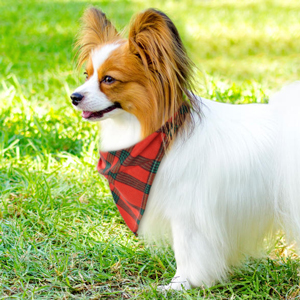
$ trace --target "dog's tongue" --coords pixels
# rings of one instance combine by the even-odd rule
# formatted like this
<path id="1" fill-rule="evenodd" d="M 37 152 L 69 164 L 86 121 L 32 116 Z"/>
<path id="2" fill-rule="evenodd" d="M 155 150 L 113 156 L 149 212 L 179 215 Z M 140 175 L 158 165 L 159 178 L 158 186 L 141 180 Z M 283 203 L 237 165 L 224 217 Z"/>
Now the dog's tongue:
<path id="1" fill-rule="evenodd" d="M 92 114 L 94 112 L 87 111 L 83 111 L 82 113 L 82 117 L 85 118 L 89 118 Z"/>

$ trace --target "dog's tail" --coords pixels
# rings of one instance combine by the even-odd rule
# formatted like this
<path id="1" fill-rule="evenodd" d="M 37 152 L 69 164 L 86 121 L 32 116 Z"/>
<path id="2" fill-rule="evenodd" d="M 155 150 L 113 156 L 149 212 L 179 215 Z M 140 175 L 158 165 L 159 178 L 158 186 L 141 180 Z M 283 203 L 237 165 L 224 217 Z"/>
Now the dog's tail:
<path id="1" fill-rule="evenodd" d="M 278 128 L 277 152 L 275 164 L 277 172 L 274 187 L 277 210 L 279 220 L 287 234 L 289 240 L 293 239 L 297 241 L 298 246 L 300 249 L 300 81 L 285 87 L 270 99 L 270 104 L 274 109 L 275 113 L 277 114 Z"/>

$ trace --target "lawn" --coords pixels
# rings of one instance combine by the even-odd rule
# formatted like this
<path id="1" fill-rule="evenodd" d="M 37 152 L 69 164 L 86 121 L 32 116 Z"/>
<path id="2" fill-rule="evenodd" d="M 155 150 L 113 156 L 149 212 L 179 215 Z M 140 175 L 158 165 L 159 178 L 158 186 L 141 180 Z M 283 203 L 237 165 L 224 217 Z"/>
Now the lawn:
<path id="1" fill-rule="evenodd" d="M 203 297 L 207 299 L 293 299 L 300 294 L 298 273 L 300 262 L 292 247 L 287 246 L 283 236 L 279 235 L 275 250 L 268 252 L 267 258 L 255 259 L 248 258 L 242 266 L 231 273 L 228 280 L 208 289 L 204 287 L 190 291 L 162 293 L 156 292 L 156 286 L 171 280 L 176 268 L 172 250 L 147 247 L 130 232 L 119 215 L 110 195 L 106 182 L 95 172 L 98 153 L 97 126 L 83 121 L 70 104 L 69 94 L 79 83 L 84 81 L 84 75 L 74 71 L 75 67 L 73 46 L 79 26 L 79 20 L 85 8 L 93 4 L 103 9 L 119 30 L 127 25 L 132 15 L 145 8 L 154 7 L 161 9 L 171 17 L 177 26 L 190 55 L 198 67 L 198 91 L 200 95 L 219 101 L 235 103 L 266 102 L 271 94 L 285 84 L 300 78 L 300 2 L 296 0 L 277 1 L 191 0 L 108 1 L 26 0 L 0 0 L 0 281 L 0 299 L 197 299 Z"/>

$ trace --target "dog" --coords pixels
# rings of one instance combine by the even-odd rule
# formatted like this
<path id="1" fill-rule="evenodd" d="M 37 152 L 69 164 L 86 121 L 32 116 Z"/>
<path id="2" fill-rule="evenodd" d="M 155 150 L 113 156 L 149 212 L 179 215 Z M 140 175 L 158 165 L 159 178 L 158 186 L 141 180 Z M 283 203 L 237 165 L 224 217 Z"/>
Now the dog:
<path id="1" fill-rule="evenodd" d="M 300 86 L 297 82 L 285 87 L 274 95 L 267 104 L 252 104 L 236 105 L 213 102 L 195 95 L 193 84 L 193 64 L 188 57 L 176 27 L 167 15 L 152 8 L 138 14 L 130 23 L 128 39 L 123 38 L 101 10 L 91 7 L 83 14 L 83 25 L 77 41 L 79 69 L 85 64 L 86 82 L 77 88 L 71 96 L 73 106 L 82 112 L 83 119 L 101 123 L 100 138 L 101 142 L 98 169 L 108 179 L 115 202 L 126 222 L 133 232 L 148 239 L 161 240 L 171 243 L 175 254 L 177 269 L 173 281 L 161 288 L 179 290 L 205 285 L 209 286 L 225 278 L 231 267 L 239 264 L 246 255 L 255 256 L 260 255 L 266 240 L 273 237 L 277 230 L 285 230 L 289 241 L 300 240 Z"/>

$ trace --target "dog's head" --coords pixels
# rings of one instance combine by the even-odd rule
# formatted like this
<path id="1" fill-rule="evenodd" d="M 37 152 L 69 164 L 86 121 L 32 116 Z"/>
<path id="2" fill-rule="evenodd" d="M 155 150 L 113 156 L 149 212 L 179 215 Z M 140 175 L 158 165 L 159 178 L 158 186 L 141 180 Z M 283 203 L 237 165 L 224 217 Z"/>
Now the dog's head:
<path id="1" fill-rule="evenodd" d="M 163 13 L 154 9 L 147 10 L 137 15 L 131 22 L 128 39 L 122 38 L 115 28 L 102 12 L 94 8 L 88 8 L 83 17 L 83 25 L 77 42 L 78 52 L 78 67 L 85 65 L 86 82 L 75 90 L 71 97 L 74 107 L 82 111 L 82 118 L 92 121 L 100 121 L 107 118 L 114 118 L 124 111 L 136 116 L 141 124 L 142 135 L 146 136 L 158 129 L 168 119 L 173 116 L 183 102 L 191 103 L 193 94 L 189 91 L 190 83 L 191 65 L 177 30 L 171 20 Z"/>

